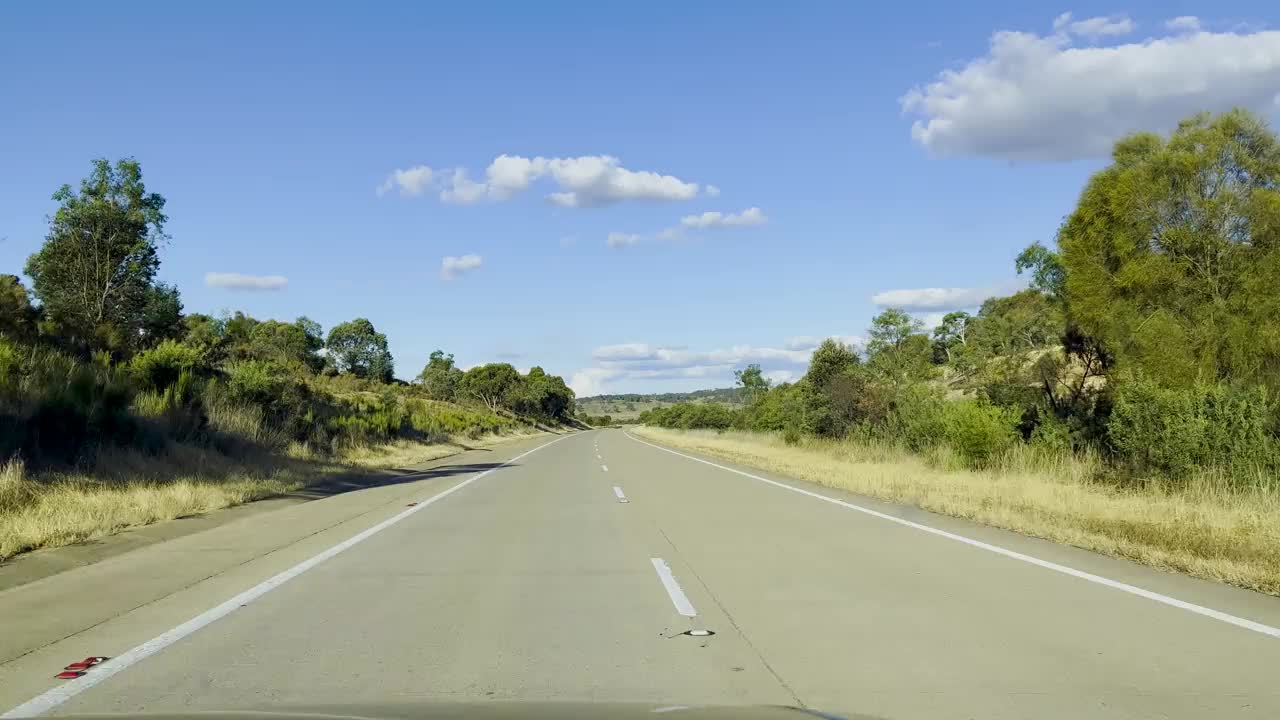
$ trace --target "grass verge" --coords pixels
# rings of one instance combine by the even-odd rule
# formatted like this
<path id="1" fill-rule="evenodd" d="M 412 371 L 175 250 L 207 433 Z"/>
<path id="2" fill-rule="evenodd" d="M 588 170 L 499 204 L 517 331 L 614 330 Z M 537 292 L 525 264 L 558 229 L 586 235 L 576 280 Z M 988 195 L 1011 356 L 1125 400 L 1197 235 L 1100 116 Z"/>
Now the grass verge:
<path id="1" fill-rule="evenodd" d="M 261 453 L 234 458 L 209 450 L 179 444 L 156 456 L 121 449 L 100 454 L 93 472 L 28 475 L 20 459 L 0 465 L 0 561 L 31 550 L 63 546 L 97 539 L 134 527 L 201 514 L 293 491 L 339 474 L 391 468 L 403 468 L 455 454 L 469 448 L 489 446 L 534 435 L 526 432 L 468 440 L 428 444 L 403 441 L 348 450 L 335 461 L 315 458 L 306 447 L 294 442 L 285 454 Z"/>
<path id="2" fill-rule="evenodd" d="M 896 502 L 1175 571 L 1280 596 L 1280 495 L 1264 490 L 1235 490 L 1230 483 L 1204 478 L 1177 488 L 1157 485 L 1128 489 L 1097 480 L 1096 460 L 1018 447 L 982 471 L 949 469 L 945 453 L 928 459 L 873 441 L 836 441 L 808 438 L 789 446 L 777 434 L 687 431 L 640 427 L 631 430 L 638 436 L 668 446 L 693 450 L 764 470 L 871 497 Z"/>

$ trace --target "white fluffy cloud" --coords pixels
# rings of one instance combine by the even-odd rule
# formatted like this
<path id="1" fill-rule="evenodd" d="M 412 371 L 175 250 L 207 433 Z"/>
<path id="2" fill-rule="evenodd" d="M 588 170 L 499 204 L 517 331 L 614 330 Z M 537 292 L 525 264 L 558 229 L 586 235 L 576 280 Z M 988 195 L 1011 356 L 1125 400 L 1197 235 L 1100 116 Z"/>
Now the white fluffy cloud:
<path id="1" fill-rule="evenodd" d="M 783 348 L 742 345 L 710 350 L 693 350 L 640 343 L 629 343 L 597 347 L 592 354 L 592 365 L 571 374 L 569 384 L 580 397 L 609 392 L 616 384 L 660 380 L 685 379 L 703 379 L 709 385 L 725 386 L 733 383 L 733 371 L 754 363 L 761 365 L 767 377 L 777 382 L 793 381 L 803 375 L 813 350 L 824 338 L 791 338 Z M 862 346 L 862 339 L 850 336 L 831 336 L 858 347 Z"/>
<path id="2" fill-rule="evenodd" d="M 244 291 L 273 291 L 282 289 L 287 285 L 288 281 L 286 277 L 277 275 L 253 275 L 237 273 L 210 272 L 205 274 L 204 280 L 207 287 Z"/>
<path id="3" fill-rule="evenodd" d="M 1198 32 L 1201 28 L 1201 23 L 1198 17 L 1192 16 L 1180 16 L 1169 19 L 1164 26 L 1171 31 L 1190 32 Z"/>
<path id="4" fill-rule="evenodd" d="M 610 232 L 606 239 L 607 246 L 611 248 L 619 248 L 639 243 L 641 239 L 641 235 L 618 232 Z"/>
<path id="5" fill-rule="evenodd" d="M 537 180 L 548 176 L 560 190 L 546 195 L 548 202 L 565 207 L 596 207 L 629 200 L 687 200 L 699 195 L 698 184 L 650 171 L 636 171 L 625 168 L 617 157 L 604 155 L 563 158 L 527 157 L 503 154 L 494 159 L 485 170 L 483 180 L 472 179 L 465 168 L 441 171 L 422 166 L 392 172 L 377 189 L 379 196 L 397 187 L 404 196 L 420 195 L 430 187 L 440 187 L 440 201 L 457 204 L 472 204 L 482 200 L 504 201 L 527 189 Z"/>
<path id="6" fill-rule="evenodd" d="M 871 299 L 874 304 L 883 307 L 899 307 L 909 311 L 915 310 L 944 311 L 978 306 L 986 299 L 998 294 L 999 290 L 994 288 L 920 288 L 916 289 L 899 289 L 886 291 L 873 295 Z"/>
<path id="7" fill-rule="evenodd" d="M 684 216 L 681 220 L 681 226 L 695 228 L 749 226 L 765 225 L 768 221 L 767 216 L 757 207 L 751 207 L 739 213 L 723 213 L 716 211 L 710 211 L 697 215 Z"/>
<path id="8" fill-rule="evenodd" d="M 1069 18 L 1055 22 L 1055 30 L 1045 36 L 1019 31 L 998 31 L 992 36 L 988 53 L 955 70 L 943 70 L 933 82 L 911 89 L 901 100 L 903 112 L 915 116 L 912 137 L 935 154 L 946 156 L 983 156 L 1014 160 L 1067 160 L 1108 155 L 1116 138 L 1138 129 L 1166 130 L 1196 111 L 1222 111 L 1237 106 L 1273 112 L 1280 97 L 1280 31 L 1232 32 L 1181 32 L 1199 24 L 1191 18 L 1177 18 L 1177 34 L 1110 46 L 1075 46 L 1076 38 L 1109 38 L 1133 28 L 1124 18 L 1093 18 L 1074 22 Z"/>
<path id="9" fill-rule="evenodd" d="M 441 274 L 444 279 L 453 279 L 460 275 L 478 268 L 482 265 L 483 261 L 482 256 L 475 254 L 467 254 L 460 256 L 446 256 L 442 258 L 441 269 Z"/>
<path id="10" fill-rule="evenodd" d="M 434 176 L 433 170 L 426 166 L 418 166 L 408 169 L 395 169 L 376 190 L 379 197 L 398 187 L 401 196 L 412 196 L 419 195 L 430 186 Z"/>

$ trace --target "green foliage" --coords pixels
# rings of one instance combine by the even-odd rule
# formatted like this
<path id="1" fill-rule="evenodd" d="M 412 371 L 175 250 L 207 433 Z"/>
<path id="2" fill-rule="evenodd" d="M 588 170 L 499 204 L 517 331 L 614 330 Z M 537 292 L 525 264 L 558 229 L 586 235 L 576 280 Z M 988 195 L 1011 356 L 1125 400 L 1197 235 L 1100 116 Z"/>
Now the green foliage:
<path id="1" fill-rule="evenodd" d="M 473 368 L 464 373 L 461 384 L 463 392 L 470 397 L 474 398 L 490 409 L 496 411 L 502 408 L 509 408 L 516 402 L 521 383 L 521 377 L 516 369 L 508 363 L 491 363 Z"/>
<path id="2" fill-rule="evenodd" d="M 1186 476 L 1198 468 L 1213 467 L 1246 472 L 1277 464 L 1275 406 L 1263 388 L 1246 389 L 1218 384 L 1169 389 L 1149 378 L 1130 380 L 1118 389 L 1109 424 L 1110 438 L 1113 445 L 1130 464 L 1143 471 L 1154 471 L 1177 477 Z"/>
<path id="3" fill-rule="evenodd" d="M 1119 366 L 1143 373 L 1168 387 L 1226 380 L 1280 389 L 1280 240 L 1280 143 L 1260 119 L 1239 109 L 1217 116 L 1197 115 L 1181 123 L 1167 140 L 1151 134 L 1135 134 L 1116 143 L 1112 165 L 1091 177 L 1076 208 L 1059 231 L 1058 240 L 1065 277 L 1065 295 L 1071 316 L 1085 334 L 1099 340 L 1116 358 Z"/>
<path id="4" fill-rule="evenodd" d="M 1019 275 L 1026 271 L 1031 271 L 1031 288 L 1055 299 L 1062 299 L 1065 290 L 1066 272 L 1058 253 L 1048 249 L 1039 241 L 1025 248 L 1015 259 L 1015 267 Z"/>
<path id="5" fill-rule="evenodd" d="M 436 400 L 451 401 L 457 399 L 461 390 L 463 373 L 455 364 L 453 354 L 446 355 L 442 350 L 437 350 L 431 353 L 427 364 L 419 375 L 419 379 L 428 396 Z"/>
<path id="6" fill-rule="evenodd" d="M 32 305 L 26 289 L 16 275 L 0 274 L 0 336 L 5 336 L 18 341 L 34 340 L 39 314 Z"/>
<path id="7" fill-rule="evenodd" d="M 943 436 L 950 447 L 954 450 L 972 467 L 984 467 L 1019 440 L 1015 427 L 1019 417 L 1013 411 L 978 401 L 965 400 L 945 403 L 942 407 L 942 420 Z"/>
<path id="8" fill-rule="evenodd" d="M 164 239 L 164 198 L 145 189 L 139 164 L 130 158 L 111 165 L 106 159 L 94 160 L 92 173 L 82 181 L 78 194 L 65 184 L 52 198 L 59 203 L 43 247 L 29 258 L 25 271 L 33 280 L 33 289 L 50 324 L 75 346 L 126 352 L 145 341 L 147 331 L 170 326 L 177 290 L 152 284 L 159 265 L 157 247 Z"/>
<path id="9" fill-rule="evenodd" d="M 141 388 L 156 391 L 163 391 L 176 383 L 185 374 L 189 376 L 200 366 L 201 358 L 200 352 L 194 347 L 171 340 L 165 340 L 155 347 L 141 352 L 134 356 L 128 364 L 129 370 Z"/>
<path id="10" fill-rule="evenodd" d="M 767 392 L 771 384 L 764 376 L 759 364 L 750 364 L 744 369 L 735 371 L 735 380 L 741 388 L 744 399 L 750 404 Z"/>
<path id="11" fill-rule="evenodd" d="M 369 320 L 361 318 L 338 324 L 331 329 L 326 342 L 326 346 L 340 372 L 348 373 L 386 383 L 391 382 L 394 376 L 394 365 L 385 335 L 377 331 Z"/>
<path id="12" fill-rule="evenodd" d="M 873 376 L 879 381 L 894 389 L 928 380 L 934 373 L 930 338 L 923 331 L 923 324 L 899 308 L 888 308 L 873 319 L 867 346 L 867 365 Z"/>

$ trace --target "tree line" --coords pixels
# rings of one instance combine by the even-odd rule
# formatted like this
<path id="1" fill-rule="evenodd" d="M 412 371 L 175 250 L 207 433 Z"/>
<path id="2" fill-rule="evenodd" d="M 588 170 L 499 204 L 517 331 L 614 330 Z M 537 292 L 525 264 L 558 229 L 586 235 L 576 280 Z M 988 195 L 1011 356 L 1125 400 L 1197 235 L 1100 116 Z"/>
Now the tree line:
<path id="1" fill-rule="evenodd" d="M 797 383 L 772 386 L 755 365 L 739 372 L 739 386 L 748 399 L 746 408 L 685 404 L 645 412 L 640 421 L 671 427 L 741 428 L 782 432 L 792 442 L 806 435 L 879 437 L 920 451 L 945 444 L 975 466 L 982 466 L 1019 443 L 1062 452 L 1096 452 L 1109 460 L 1109 468 L 1127 477 L 1185 478 L 1210 471 L 1242 484 L 1274 483 L 1280 466 L 1280 410 L 1275 399 L 1280 387 L 1280 143 L 1262 120 L 1242 110 L 1216 115 L 1200 114 L 1183 121 L 1168 137 L 1138 132 L 1115 143 L 1111 164 L 1093 175 L 1051 245 L 1035 242 L 1015 258 L 1015 269 L 1029 278 L 1028 289 L 984 302 L 976 314 L 952 312 L 932 331 L 900 308 L 889 308 L 874 319 L 862 352 L 828 339 L 813 354 L 807 374 Z"/>
<path id="2" fill-rule="evenodd" d="M 441 351 L 435 352 L 413 384 L 396 380 L 394 359 L 385 336 L 365 317 L 339 323 L 327 331 L 305 315 L 291 322 L 254 318 L 240 311 L 220 317 L 185 312 L 178 288 L 157 280 L 161 248 L 168 240 L 164 197 L 146 189 L 138 162 L 128 158 L 114 163 L 97 159 L 76 191 L 66 184 L 52 196 L 58 204 L 42 246 L 25 264 L 30 290 L 17 275 L 0 275 L 0 461 L 15 454 L 37 463 L 82 463 L 104 444 L 160 451 L 170 442 L 225 442 L 233 435 L 281 449 L 286 442 L 304 442 L 323 449 L 402 437 L 425 438 L 459 432 L 491 432 L 523 422 L 565 422 L 574 414 L 574 395 L 561 378 L 536 367 L 524 375 L 508 364 L 489 364 L 463 372 Z"/>

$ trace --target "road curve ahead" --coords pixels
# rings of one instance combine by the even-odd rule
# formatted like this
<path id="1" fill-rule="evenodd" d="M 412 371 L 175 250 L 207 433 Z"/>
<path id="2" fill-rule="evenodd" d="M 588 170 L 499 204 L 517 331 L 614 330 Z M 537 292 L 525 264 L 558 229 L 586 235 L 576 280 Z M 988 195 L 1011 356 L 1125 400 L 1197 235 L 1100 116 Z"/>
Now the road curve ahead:
<path id="1" fill-rule="evenodd" d="M 617 430 L 580 433 L 506 452 L 475 470 L 404 484 L 386 507 L 243 563 L 0 664 L 0 698 L 13 716 L 477 700 L 637 701 L 670 704 L 785 704 L 885 718 L 1280 718 L 1280 638 L 1266 632 L 1280 625 L 1280 601 L 936 516 L 819 491 L 911 522 L 890 521 L 642 443 Z M 114 657 L 79 680 L 53 681 L 52 658 L 91 654 Z M 66 592 L 109 593 L 110 566 L 91 575 L 83 568 L 53 577 Z M 4 613 L 52 587 L 42 582 L 0 593 L 0 633 L 20 620 Z M 358 500 L 356 491 L 300 506 L 298 519 Z M 961 541 L 960 536 L 1080 572 L 1072 575 Z M 1098 582 L 1097 577 L 1148 590 L 1173 604 Z M 235 551 L 221 542 L 197 549 L 211 554 Z"/>

